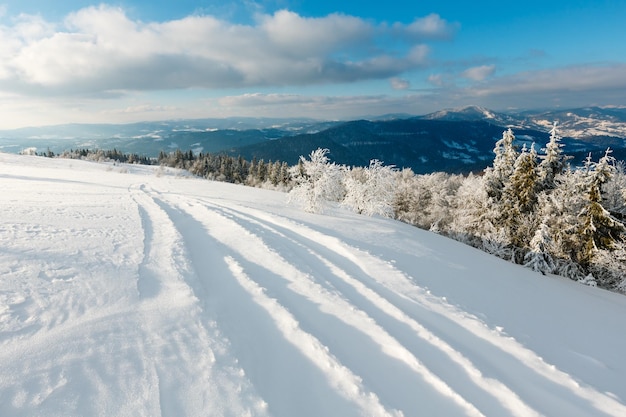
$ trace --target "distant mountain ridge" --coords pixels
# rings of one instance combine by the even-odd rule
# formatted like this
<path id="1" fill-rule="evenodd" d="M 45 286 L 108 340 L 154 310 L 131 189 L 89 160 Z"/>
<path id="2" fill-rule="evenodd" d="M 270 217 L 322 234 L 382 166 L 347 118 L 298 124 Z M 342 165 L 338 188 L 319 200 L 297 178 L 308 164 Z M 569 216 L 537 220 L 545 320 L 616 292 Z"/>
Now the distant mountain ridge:
<path id="1" fill-rule="evenodd" d="M 542 131 L 551 129 L 553 122 L 557 122 L 561 136 L 570 138 L 583 139 L 598 136 L 626 138 L 626 107 L 590 107 L 560 110 L 510 112 L 510 113 L 497 112 L 478 106 L 467 106 L 459 108 L 443 110 L 428 114 L 420 117 L 430 120 L 465 121 L 472 121 L 481 120 L 504 126 L 515 128 L 530 129 Z"/>
<path id="2" fill-rule="evenodd" d="M 481 171 L 493 160 L 493 146 L 504 130 L 512 127 L 520 145 L 534 143 L 538 150 L 546 144 L 552 124 L 556 121 L 565 146 L 565 152 L 576 157 L 579 162 L 589 151 L 597 155 L 610 147 L 618 159 L 626 159 L 626 108 L 608 108 L 592 107 L 563 110 L 508 112 L 498 112 L 478 106 L 468 106 L 455 109 L 447 109 L 420 116 L 387 115 L 352 121 L 323 121 L 311 119 L 249 118 L 208 119 L 134 123 L 125 125 L 81 124 L 28 128 L 0 132 L 0 151 L 17 153 L 26 148 L 34 147 L 41 151 L 49 149 L 56 153 L 69 149 L 86 148 L 114 149 L 154 157 L 161 151 L 169 152 L 176 149 L 215 153 L 222 152 L 235 156 L 296 163 L 299 157 L 319 148 L 329 148 L 331 160 L 341 164 L 363 166 L 375 158 L 389 165 L 412 168 L 417 174 L 437 171 L 460 172 Z"/>

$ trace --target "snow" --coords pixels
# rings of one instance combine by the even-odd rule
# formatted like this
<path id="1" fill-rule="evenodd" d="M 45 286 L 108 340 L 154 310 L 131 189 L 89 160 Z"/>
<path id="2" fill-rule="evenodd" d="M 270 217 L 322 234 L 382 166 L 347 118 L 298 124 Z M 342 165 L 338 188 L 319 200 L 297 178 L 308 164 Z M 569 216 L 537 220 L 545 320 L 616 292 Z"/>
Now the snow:
<path id="1" fill-rule="evenodd" d="M 336 207 L 323 215 L 305 213 L 286 203 L 286 194 L 191 178 L 173 170 L 0 154 L 0 416 L 317 416 L 626 416 L 626 321 L 626 297 L 551 276 L 543 276 L 442 237 L 389 219 L 363 217 Z"/>

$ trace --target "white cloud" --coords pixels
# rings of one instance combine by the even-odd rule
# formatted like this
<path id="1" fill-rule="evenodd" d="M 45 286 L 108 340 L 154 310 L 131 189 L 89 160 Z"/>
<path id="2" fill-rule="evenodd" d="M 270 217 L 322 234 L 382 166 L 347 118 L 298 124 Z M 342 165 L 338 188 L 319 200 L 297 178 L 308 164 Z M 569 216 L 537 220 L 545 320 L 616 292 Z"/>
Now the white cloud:
<path id="1" fill-rule="evenodd" d="M 261 30 L 274 45 L 285 54 L 304 58 L 312 56 L 321 56 L 334 52 L 341 47 L 358 46 L 370 40 L 374 34 L 374 27 L 370 24 L 359 18 L 338 14 L 334 14 L 321 18 L 304 18 L 295 13 L 285 10 L 281 10 L 272 15 L 266 15 L 261 18 Z"/>
<path id="2" fill-rule="evenodd" d="M 391 85 L 394 90 L 405 90 L 409 89 L 411 85 L 409 80 L 404 79 L 395 77 L 390 80 Z"/>
<path id="3" fill-rule="evenodd" d="M 235 24 L 209 16 L 195 16 L 159 23 L 145 23 L 133 20 L 120 8 L 102 5 L 83 9 L 69 15 L 58 26 L 35 17 L 28 17 L 11 27 L 0 26 L 0 89 L 17 91 L 30 94 L 101 94 L 112 91 L 193 88 L 221 88 L 318 84 L 389 78 L 426 65 L 429 49 L 426 45 L 406 42 L 399 46 L 397 42 L 385 42 L 401 32 L 407 37 L 437 38 L 449 32 L 447 23 L 435 15 L 428 16 L 409 25 L 379 26 L 360 18 L 338 14 L 315 18 L 306 18 L 284 9 L 271 15 L 259 15 L 254 25 Z"/>
<path id="4" fill-rule="evenodd" d="M 115 115 L 124 114 L 138 114 L 155 113 L 159 113 L 170 114 L 180 109 L 174 106 L 166 106 L 151 104 L 140 104 L 118 109 L 105 110 L 101 113 L 106 114 L 111 114 Z"/>
<path id="5" fill-rule="evenodd" d="M 394 26 L 400 36 L 406 36 L 415 40 L 436 39 L 451 39 L 458 28 L 458 24 L 451 24 L 436 14 L 430 14 L 428 16 L 417 18 L 409 25 L 405 25 L 397 23 Z"/>
<path id="6" fill-rule="evenodd" d="M 441 81 L 440 88 L 432 91 L 430 97 L 443 105 L 439 107 L 456 107 L 464 105 L 476 104 L 495 109 L 518 108 L 543 108 L 553 106 L 564 106 L 571 107 L 595 105 L 624 105 L 626 94 L 626 63 L 599 65 L 584 65 L 532 71 L 526 71 L 504 76 L 487 78 L 478 83 L 465 87 L 460 87 L 445 83 L 445 76 L 433 77 L 432 82 Z"/>
<path id="7" fill-rule="evenodd" d="M 226 96 L 218 99 L 218 103 L 222 106 L 227 107 L 251 107 L 266 106 L 285 105 L 310 103 L 318 100 L 310 97 L 294 94 L 281 94 L 249 93 L 236 96 Z"/>
<path id="8" fill-rule="evenodd" d="M 550 93 L 563 94 L 571 92 L 576 93 L 596 93 L 609 90 L 626 90 L 626 64 L 612 64 L 614 65 L 594 66 L 589 65 L 568 67 L 546 70 L 528 71 L 493 79 L 489 82 L 473 87 L 468 90 L 478 95 L 529 94 Z"/>
<path id="9" fill-rule="evenodd" d="M 300 117 L 305 116 L 324 119 L 348 119 L 370 114 L 380 114 L 404 111 L 409 107 L 415 108 L 415 102 L 418 96 L 392 97 L 381 95 L 335 96 L 316 96 L 293 94 L 273 94 L 255 93 L 224 97 L 214 101 L 208 101 L 207 106 L 215 106 L 221 110 L 224 116 L 240 115 L 247 115 L 260 117 L 281 115 L 281 117 Z"/>
<path id="10" fill-rule="evenodd" d="M 475 81 L 482 81 L 491 76 L 495 73 L 496 69 L 495 65 L 483 65 L 481 66 L 473 67 L 466 70 L 462 72 L 461 77 L 469 79 Z"/>

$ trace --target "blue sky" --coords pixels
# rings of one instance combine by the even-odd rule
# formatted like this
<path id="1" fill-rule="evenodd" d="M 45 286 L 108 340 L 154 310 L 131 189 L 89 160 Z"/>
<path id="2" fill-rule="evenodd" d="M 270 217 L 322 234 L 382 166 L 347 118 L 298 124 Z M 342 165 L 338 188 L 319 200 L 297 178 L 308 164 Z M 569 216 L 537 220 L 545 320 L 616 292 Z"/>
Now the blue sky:
<path id="1" fill-rule="evenodd" d="M 55 2 L 39 0 L 0 1 L 0 129 L 73 122 L 90 123 L 99 122 L 120 123 L 144 120 L 239 116 L 300 117 L 343 119 L 391 113 L 423 114 L 445 108 L 475 104 L 498 110 L 590 106 L 626 106 L 626 1 L 446 1 L 430 2 L 389 0 L 385 2 L 280 0 L 229 2 L 209 0 L 148 1 L 126 0 L 97 3 L 86 0 Z"/>

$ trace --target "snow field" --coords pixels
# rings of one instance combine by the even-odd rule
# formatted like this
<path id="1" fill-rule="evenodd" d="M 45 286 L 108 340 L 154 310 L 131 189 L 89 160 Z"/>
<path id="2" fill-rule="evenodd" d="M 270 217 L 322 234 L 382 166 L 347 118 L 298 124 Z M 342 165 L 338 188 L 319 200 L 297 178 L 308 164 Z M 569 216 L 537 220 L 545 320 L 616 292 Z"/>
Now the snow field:
<path id="1" fill-rule="evenodd" d="M 461 416 L 626 416 L 623 353 L 626 347 L 626 297 L 539 275 L 427 232 L 389 220 L 360 216 L 338 209 L 325 216 L 303 213 L 285 204 L 285 194 L 188 178 L 150 167 L 118 166 L 0 154 L 0 415 L 93 416 L 397 416 L 432 415 Z"/>

